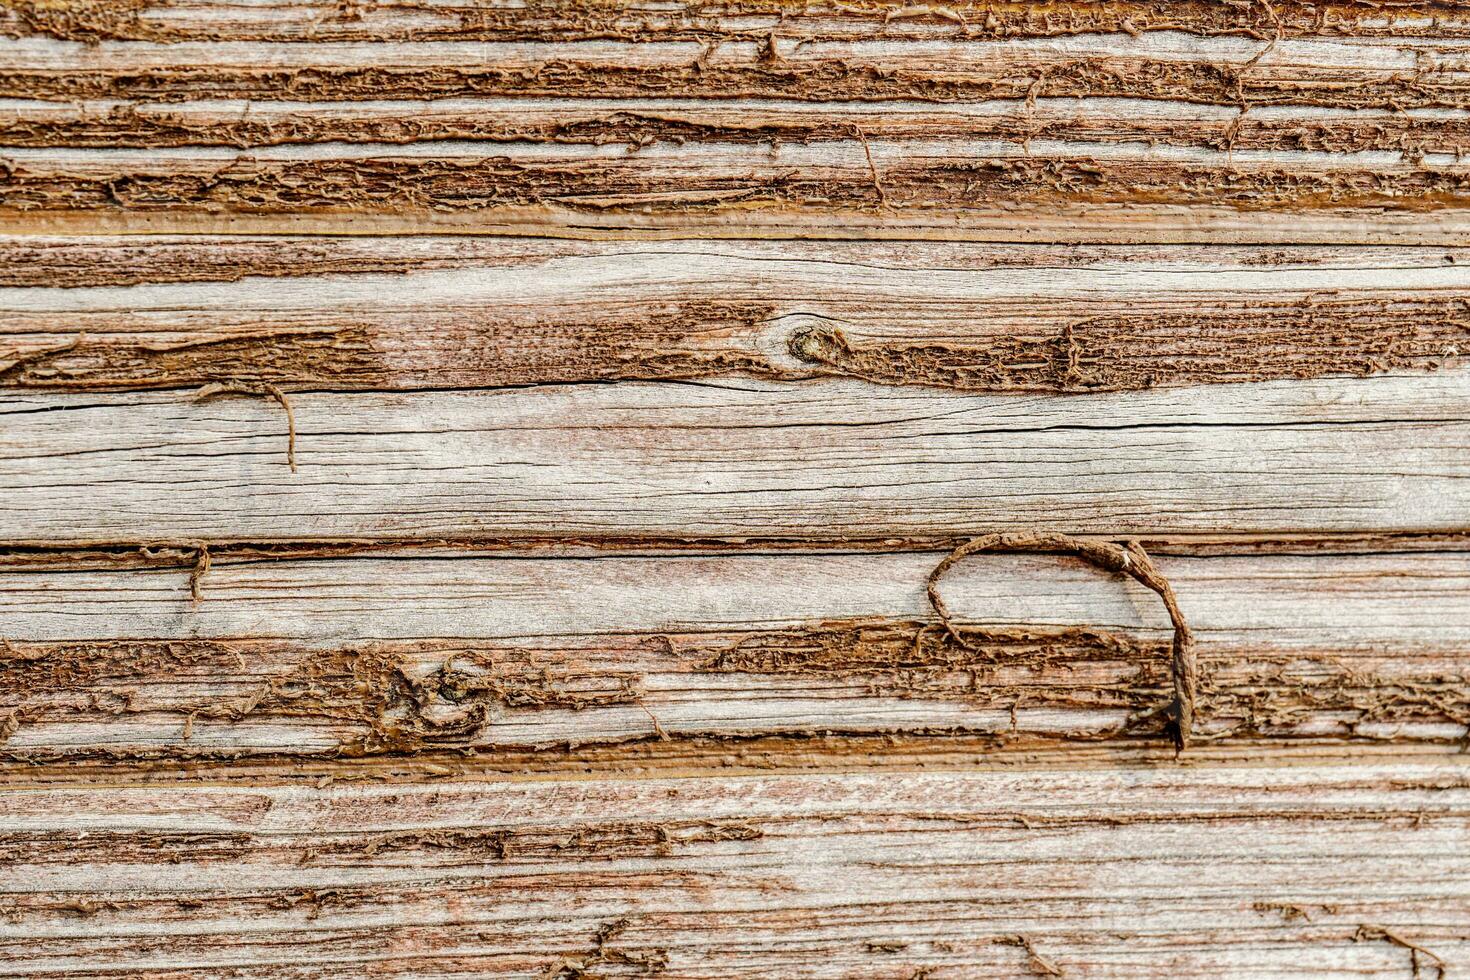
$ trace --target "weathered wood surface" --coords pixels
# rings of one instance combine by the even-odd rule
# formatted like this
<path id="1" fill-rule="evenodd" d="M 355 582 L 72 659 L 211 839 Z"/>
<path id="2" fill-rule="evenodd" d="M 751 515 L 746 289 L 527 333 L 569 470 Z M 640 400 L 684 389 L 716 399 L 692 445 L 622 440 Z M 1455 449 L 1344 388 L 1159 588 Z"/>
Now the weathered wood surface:
<path id="1" fill-rule="evenodd" d="M 6 0 L 0 22 L 0 977 L 521 977 L 1458 976 L 1470 963 L 1470 164 L 1470 11 L 1450 1 L 1302 2 L 574 3 Z M 930 570 L 966 536 L 998 530 L 1142 542 L 1163 589 L 1050 553 L 976 555 L 942 581 L 950 629 L 925 597 Z M 1159 591 L 1177 600 L 1196 675 L 1186 747 L 1174 746 L 1182 663 Z"/>
<path id="2" fill-rule="evenodd" d="M 7 231 L 418 232 L 689 235 L 1033 240 L 1467 242 L 1465 15 L 1458 5 L 1279 3 L 850 4 L 413 6 L 159 4 L 8 3 L 12 39 L 0 49 L 1 228 Z"/>
<path id="3" fill-rule="evenodd" d="M 1162 739 L 1170 689 L 1169 621 L 1156 597 L 1129 579 L 1113 579 L 1063 556 L 984 555 L 957 569 L 943 589 L 979 648 L 969 650 L 935 627 L 922 584 L 942 552 L 531 556 L 409 552 L 342 558 L 217 559 L 192 585 L 190 568 L 11 568 L 0 608 L 11 643 L 0 658 L 0 715 L 11 720 L 0 753 L 12 760 L 333 758 L 704 737 L 746 740 L 827 732 L 988 735 L 1006 741 Z M 1269 548 L 1178 547 L 1157 558 L 1196 637 L 1201 679 L 1193 734 L 1201 739 L 1462 744 L 1470 733 L 1470 555 L 1408 544 L 1375 552 L 1366 542 L 1343 553 L 1305 553 L 1288 543 Z"/>
<path id="4" fill-rule="evenodd" d="M 1450 0 L 1337 0 L 1321 3 L 1220 3 L 1213 0 L 1080 0 L 1032 4 L 993 0 L 967 0 L 942 6 L 902 6 L 877 0 L 832 4 L 770 0 L 742 0 L 737 4 L 593 0 L 585 3 L 533 0 L 513 6 L 494 6 L 463 0 L 404 0 L 390 4 L 341 5 L 335 0 L 260 0 L 247 4 L 202 0 L 134 0 L 114 4 L 9 0 L 0 16 L 7 35 L 84 41 L 125 40 L 174 44 L 191 41 L 305 41 L 314 42 L 436 40 L 471 41 L 612 39 L 741 40 L 766 39 L 772 31 L 839 41 L 875 36 L 952 36 L 991 38 L 1062 37 L 1100 33 L 1169 31 L 1196 35 L 1266 39 L 1307 34 L 1335 38 L 1462 38 L 1470 36 L 1470 20 L 1463 6 Z"/>
<path id="5" fill-rule="evenodd" d="M 175 387 L 246 378 L 285 386 L 376 389 L 469 388 L 552 382 L 720 377 L 738 373 L 784 380 L 832 375 L 965 390 L 1091 391 L 1428 369 L 1462 363 L 1470 351 L 1470 251 L 1455 249 L 1088 247 L 776 242 L 587 243 L 536 239 L 146 238 L 12 239 L 0 242 L 0 384 L 18 387 L 93 388 Z"/>
<path id="6" fill-rule="evenodd" d="M 1463 897 L 1470 859 L 1470 765 L 1443 763 L 1290 768 L 1231 767 L 1157 770 L 502 782 L 303 788 L 94 788 L 0 793 L 1 852 L 11 871 L 0 880 L 0 976 L 371 976 L 674 977 L 1272 976 L 1401 978 L 1461 966 L 1470 956 L 1470 912 Z"/>
<path id="7" fill-rule="evenodd" d="M 1111 535 L 1210 532 L 1424 531 L 1462 529 L 1470 503 L 1470 371 L 1433 374 L 1206 386 L 1089 396 L 964 394 L 845 381 L 613 384 L 416 393 L 297 393 L 289 414 L 268 398 L 199 398 L 190 393 L 0 393 L 0 523 L 12 541 L 80 542 L 253 541 L 475 535 L 805 536 L 951 534 L 1031 528 Z M 288 432 L 294 426 L 296 469 L 288 465 Z"/>

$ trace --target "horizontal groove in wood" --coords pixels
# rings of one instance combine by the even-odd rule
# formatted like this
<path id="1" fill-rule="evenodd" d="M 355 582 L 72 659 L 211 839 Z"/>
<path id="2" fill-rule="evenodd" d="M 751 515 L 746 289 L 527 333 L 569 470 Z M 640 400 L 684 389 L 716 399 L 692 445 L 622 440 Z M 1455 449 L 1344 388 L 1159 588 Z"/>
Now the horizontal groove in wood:
<path id="1" fill-rule="evenodd" d="M 379 155 L 468 157 L 475 153 L 507 157 L 552 149 L 565 156 L 609 156 L 597 146 L 638 153 L 657 144 L 678 144 L 721 166 L 712 148 L 732 157 L 742 145 L 757 147 L 769 160 L 801 163 L 801 149 L 823 149 L 832 160 L 872 155 L 876 164 L 917 149 L 958 158 L 982 148 L 992 155 L 1015 156 L 1008 144 L 1017 143 L 1037 159 L 1060 156 L 1070 143 L 1078 155 L 1105 153 L 1117 160 L 1148 159 L 1140 147 L 1129 154 L 1127 143 L 1152 143 L 1161 157 L 1201 163 L 1221 160 L 1213 151 L 1231 151 L 1227 160 L 1241 166 L 1279 161 L 1381 167 L 1406 162 L 1453 163 L 1470 135 L 1465 109 L 1441 107 L 1418 109 L 1267 106 L 1242 114 L 1238 107 L 1113 96 L 1036 98 L 1024 103 L 1005 98 L 948 104 L 896 101 L 721 100 L 683 97 L 543 99 L 488 97 L 346 101 L 206 99 L 172 103 L 102 99 L 56 101 L 13 99 L 0 102 L 0 145 L 26 149 L 228 148 L 236 152 L 301 146 L 294 156 L 278 149 L 265 160 L 329 156 L 327 142 L 366 144 Z M 14 156 L 13 161 L 69 159 L 93 163 L 86 155 Z"/>
<path id="2" fill-rule="evenodd" d="M 423 233 L 524 234 L 611 237 L 632 233 L 657 237 L 914 238 L 1038 241 L 1198 241 L 1453 244 L 1467 243 L 1467 171 L 1458 164 L 1429 170 L 1403 165 L 1349 169 L 1233 166 L 1223 153 L 1211 164 L 1123 161 L 1100 168 L 1089 155 L 1058 163 L 1016 154 L 978 162 L 897 164 L 874 181 L 862 145 L 837 149 L 838 160 L 770 162 L 763 152 L 737 148 L 709 179 L 700 160 L 680 146 L 663 155 L 645 149 L 636 159 L 525 160 L 479 154 L 405 159 L 396 151 L 366 159 L 234 162 L 229 158 L 187 157 L 165 172 L 146 173 L 129 162 L 30 158 L 17 163 L 9 178 L 0 228 L 4 233 Z M 221 183 L 217 175 L 228 168 L 237 176 Z M 896 203 L 878 202 L 878 187 Z"/>
<path id="3" fill-rule="evenodd" d="M 382 393 L 296 392 L 290 416 L 270 397 L 201 398 L 190 392 L 71 393 L 0 393 L 0 521 L 14 541 L 291 540 L 497 535 L 801 536 L 967 534 L 1002 528 L 1105 534 L 1462 531 L 1469 502 L 1470 372 L 1446 371 L 1425 376 L 1266 382 L 1093 395 L 985 395 L 880 387 L 858 381 L 598 384 L 452 392 Z M 294 426 L 296 471 L 288 466 L 289 432 Z"/>
<path id="4" fill-rule="evenodd" d="M 686 536 L 580 536 L 549 534 L 538 536 L 369 537 L 273 542 L 238 540 L 181 540 L 89 541 L 61 544 L 0 540 L 0 570 L 39 570 L 194 569 L 202 547 L 208 547 L 212 565 L 264 561 L 375 558 L 469 558 L 511 554 L 519 558 L 650 558 L 676 556 L 710 557 L 734 554 L 753 556 L 805 555 L 822 556 L 914 553 L 947 553 L 971 538 L 968 534 L 822 537 L 813 535 L 700 537 Z M 1439 533 L 1398 532 L 1265 535 L 1247 533 L 1140 535 L 1132 537 L 1150 554 L 1191 558 L 1245 556 L 1377 555 L 1463 552 L 1470 546 L 1470 529 Z M 1103 542 L 1114 540 L 1106 535 L 1080 535 L 1077 540 Z"/>
<path id="5" fill-rule="evenodd" d="M 873 37 L 824 37 L 820 23 L 751 29 L 743 38 L 678 40 L 654 32 L 624 39 L 507 41 L 63 41 L 34 35 L 13 40 L 0 56 L 0 143 L 6 146 L 0 185 L 0 228 L 8 232 L 453 232 L 483 234 L 942 238 L 1015 240 L 1304 241 L 1465 243 L 1470 225 L 1464 162 L 1467 61 L 1451 15 L 1436 36 L 1335 36 L 1330 12 L 1310 37 L 1280 21 L 1266 34 L 1137 30 L 1125 25 L 1052 37 L 982 37 L 966 30 L 904 32 L 912 10 L 890 7 Z M 1397 13 L 1366 18 L 1387 25 Z"/>
<path id="6" fill-rule="evenodd" d="M 1470 348 L 1470 252 L 1456 249 L 1140 248 L 779 243 L 587 244 L 541 240 L 371 239 L 10 239 L 1 240 L 0 385 L 65 389 L 179 387 L 233 378 L 296 387 L 399 389 L 747 375 L 792 379 L 834 375 L 965 390 L 1095 391 L 1434 368 L 1459 363 Z"/>
<path id="7" fill-rule="evenodd" d="M 530 781 L 762 776 L 785 774 L 1112 771 L 1149 770 L 1179 765 L 1192 769 L 1252 766 L 1286 769 L 1329 765 L 1433 765 L 1462 761 L 1464 745 L 1441 741 L 1271 737 L 1194 741 L 1182 757 L 1168 738 L 1102 738 L 1083 740 L 1014 734 L 1007 738 L 959 732 L 841 732 L 734 736 L 676 736 L 521 747 L 506 744 L 490 752 L 429 746 L 407 755 L 382 754 L 318 756 L 300 754 L 260 753 L 228 757 L 147 756 L 134 752 L 71 758 L 0 758 L 0 779 L 9 790 L 158 786 L 221 787 L 358 784 L 423 784 L 457 780 Z"/>
<path id="8" fill-rule="evenodd" d="M 520 747 L 504 744 L 491 752 L 429 747 L 404 755 L 385 754 L 318 756 L 300 754 L 260 753 L 230 757 L 147 756 L 136 752 L 98 755 L 92 758 L 0 758 L 0 779 L 8 790 L 153 786 L 320 786 L 357 783 L 439 783 L 449 780 L 503 780 L 528 781 L 758 776 L 821 773 L 1003 772 L 1154 769 L 1181 764 L 1191 769 L 1236 766 L 1295 768 L 1328 765 L 1431 765 L 1463 761 L 1463 743 L 1421 740 L 1346 740 L 1339 737 L 1195 739 L 1182 757 L 1168 738 L 1102 738 L 1084 740 L 1015 734 L 1003 739 L 992 735 L 931 731 L 921 733 L 833 731 L 774 735 L 675 736 Z"/>
<path id="9" fill-rule="evenodd" d="M 1470 771 L 1462 761 L 1437 765 L 1367 765 L 1312 768 L 811 776 L 666 780 L 212 789 L 90 789 L 0 793 L 4 878 L 0 973 L 32 977 L 99 973 L 146 963 L 155 977 L 216 972 L 314 979 L 357 969 L 380 976 L 641 974 L 791 976 L 1029 975 L 1043 962 L 1074 975 L 1131 976 L 1160 970 L 1193 976 L 1409 975 L 1410 957 L 1455 964 L 1470 954 L 1459 887 L 1467 873 Z"/>
<path id="10" fill-rule="evenodd" d="M 1271 4 L 1232 4 L 1198 0 L 1077 0 L 1061 3 L 1027 3 L 1008 0 L 968 0 L 942 5 L 913 5 L 896 0 L 833 3 L 745 0 L 737 4 L 528 2 L 514 6 L 493 6 L 453 0 L 429 0 L 343 7 L 334 0 L 240 4 L 209 0 L 103 3 L 74 0 L 58 3 L 15 0 L 0 13 L 0 24 L 8 34 L 82 41 L 133 40 L 175 44 L 190 41 L 289 41 L 310 43 L 396 40 L 679 39 L 699 41 L 762 39 L 772 34 L 837 39 L 924 37 L 1064 37 L 1091 33 L 1179 31 L 1203 36 L 1234 35 L 1264 39 L 1302 34 L 1361 37 L 1466 36 L 1470 23 L 1462 6 L 1443 0 L 1394 0 L 1388 3 L 1278 1 Z"/>
<path id="11" fill-rule="evenodd" d="M 982 734 L 1004 751 L 1011 740 L 1161 738 L 1169 690 L 1168 619 L 1140 585 L 1112 580 L 1066 558 L 1040 556 L 977 557 L 945 583 L 945 594 L 978 649 L 967 649 L 937 630 L 922 597 L 922 583 L 938 554 L 540 558 L 460 556 L 297 560 L 210 565 L 195 601 L 184 570 L 7 571 L 0 606 L 7 628 L 0 710 L 10 721 L 2 751 L 13 760 L 228 760 L 243 757 L 327 758 L 709 737 L 744 739 L 831 731 Z M 1195 731 L 1200 738 L 1461 742 L 1470 726 L 1470 559 L 1463 553 L 1159 557 L 1198 642 L 1202 678 Z"/>

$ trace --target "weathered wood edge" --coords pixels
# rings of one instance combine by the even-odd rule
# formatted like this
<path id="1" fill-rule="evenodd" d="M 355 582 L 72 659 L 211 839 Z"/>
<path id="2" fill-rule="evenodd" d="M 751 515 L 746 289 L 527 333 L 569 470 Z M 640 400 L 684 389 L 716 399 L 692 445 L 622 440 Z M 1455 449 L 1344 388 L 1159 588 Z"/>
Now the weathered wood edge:
<path id="1" fill-rule="evenodd" d="M 295 540 L 464 536 L 838 537 L 966 534 L 998 528 L 1118 536 L 1235 532 L 1269 534 L 1462 531 L 1470 490 L 1464 489 L 1467 371 L 1434 374 L 1203 386 L 1087 396 L 978 394 L 881 387 L 858 381 L 602 384 L 419 393 L 293 392 L 294 415 L 267 391 L 202 401 L 196 392 L 0 393 L 8 445 L 0 462 L 1 512 L 13 539 L 75 545 L 90 540 Z"/>
<path id="2" fill-rule="evenodd" d="M 351 557 L 238 558 L 174 570 L 151 568 L 21 565 L 6 573 L 8 681 L 0 686 L 11 758 L 179 765 L 268 757 L 333 760 L 459 751 L 473 757 L 550 745 L 705 739 L 810 738 L 816 733 L 983 736 L 1002 754 L 1052 740 L 1112 743 L 1161 738 L 1172 716 L 1166 620 L 1144 590 L 1045 554 L 976 558 L 943 587 L 964 625 L 950 635 L 922 599 L 922 581 L 943 553 L 674 553 L 663 557 L 475 557 L 442 549 Z M 1189 735 L 1203 741 L 1463 743 L 1470 721 L 1470 693 L 1462 663 L 1470 646 L 1470 591 L 1464 552 L 1355 550 L 1334 554 L 1320 550 L 1206 549 L 1155 556 L 1158 574 L 1171 584 L 1198 650 L 1199 678 Z"/>
<path id="3" fill-rule="evenodd" d="M 0 387 L 59 390 L 173 388 L 223 383 L 272 384 L 282 389 L 411 390 L 630 380 L 706 379 L 741 376 L 793 380 L 839 377 L 965 391 L 1051 391 L 1077 393 L 1455 368 L 1470 351 L 1470 251 L 1434 249 L 1076 248 L 780 243 L 579 244 L 541 240 L 249 239 L 22 239 L 0 237 L 0 277 Z"/>
<path id="4" fill-rule="evenodd" d="M 1169 973 L 1214 977 L 1255 970 L 1282 976 L 1346 972 L 1388 977 L 1458 965 L 1470 952 L 1459 885 L 1467 871 L 1467 765 L 1443 760 L 1292 768 L 1227 767 L 1045 771 L 464 782 L 432 784 L 126 788 L 106 786 L 0 793 L 0 858 L 14 871 L 0 888 L 5 969 L 27 975 L 107 971 L 156 976 L 259 973 L 304 980 L 361 968 L 392 977 L 459 972 L 517 976 L 689 975 L 830 976 L 935 977 Z"/>

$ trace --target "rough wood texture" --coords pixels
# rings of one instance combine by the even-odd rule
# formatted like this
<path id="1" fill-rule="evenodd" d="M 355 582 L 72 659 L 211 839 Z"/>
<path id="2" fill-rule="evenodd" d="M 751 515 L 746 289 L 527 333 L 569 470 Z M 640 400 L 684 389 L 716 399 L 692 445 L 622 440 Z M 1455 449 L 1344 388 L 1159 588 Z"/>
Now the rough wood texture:
<path id="1" fill-rule="evenodd" d="M 302 979 L 352 974 L 425 978 L 476 976 L 874 977 L 1073 976 L 1429 976 L 1470 956 L 1464 886 L 1470 866 L 1470 766 L 1448 761 L 1438 764 L 1192 769 L 465 783 L 402 787 L 93 789 L 0 793 L 1 853 L 13 872 L 0 880 L 1 976 L 267 976 Z"/>
<path id="2" fill-rule="evenodd" d="M 737 373 L 784 380 L 843 374 L 879 382 L 971 390 L 1097 391 L 1425 369 L 1462 363 L 1470 345 L 1470 251 L 1440 249 L 1009 247 L 870 243 L 586 243 L 524 239 L 328 239 L 230 238 L 14 239 L 0 246 L 0 382 L 8 386 L 74 389 L 201 386 L 224 378 L 337 389 L 473 388 L 534 383 L 716 377 Z"/>
<path id="3" fill-rule="evenodd" d="M 8 231 L 453 231 L 487 233 L 878 237 L 1077 241 L 1467 241 L 1465 17 L 1457 5 L 1285 3 L 1057 3 L 745 5 L 305 6 L 190 4 L 7 3 L 13 40 L 0 51 L 0 140 L 9 146 L 0 192 L 0 227 Z"/>
<path id="4" fill-rule="evenodd" d="M 1012 740 L 1161 739 L 1170 687 L 1169 620 L 1148 589 L 1057 555 L 976 556 L 949 576 L 942 587 L 974 650 L 943 634 L 923 599 L 923 582 L 941 553 L 508 556 L 411 553 L 211 563 L 192 598 L 190 569 L 9 570 L 0 615 L 14 641 L 0 656 L 0 715 L 12 719 L 1 751 L 11 760 L 158 760 L 401 755 L 421 750 L 490 752 L 546 745 L 712 737 L 740 740 L 829 732 L 991 735 L 999 752 Z M 1462 551 L 1402 550 L 1307 553 L 1284 542 L 1268 549 L 1189 546 L 1156 558 L 1195 636 L 1201 672 L 1194 733 L 1198 738 L 1462 743 L 1470 732 L 1470 556 Z"/>
<path id="5" fill-rule="evenodd" d="M 0 394 L 0 522 L 15 540 L 161 542 L 538 534 L 827 536 L 968 533 L 1029 528 L 1116 535 L 1225 531 L 1260 532 L 1459 530 L 1470 506 L 1470 371 L 1414 377 L 1266 382 L 1089 396 L 966 395 L 855 382 L 571 385 L 470 392 L 296 394 L 292 418 L 268 397 L 199 400 L 188 392 L 96 394 Z M 288 464 L 288 432 L 294 417 L 296 472 Z"/>
<path id="6" fill-rule="evenodd" d="M 841 40 L 884 35 L 1014 38 L 1160 31 L 1259 39 L 1304 35 L 1409 39 L 1431 35 L 1448 39 L 1470 37 L 1470 21 L 1462 5 L 1444 0 L 1337 0 L 1321 3 L 1221 3 L 1214 0 L 1123 0 L 1028 3 L 1006 0 L 968 0 L 943 6 L 904 6 L 873 0 L 842 4 L 796 3 L 785 0 L 742 0 L 737 4 L 593 0 L 578 3 L 538 0 L 502 7 L 461 0 L 400 0 L 391 4 L 361 3 L 344 7 L 335 0 L 260 0 L 247 4 L 202 0 L 131 0 L 106 4 L 88 0 L 6 0 L 2 17 L 7 34 L 83 41 L 128 40 L 167 43 L 198 41 L 559 40 L 656 38 L 699 41 L 764 39 L 772 32 Z"/>
<path id="7" fill-rule="evenodd" d="M 0 0 L 0 978 L 620 977 L 1448 977 L 1470 965 L 1470 37 L 1470 7 L 1448 0 L 963 0 L 959 3 L 604 0 Z"/>

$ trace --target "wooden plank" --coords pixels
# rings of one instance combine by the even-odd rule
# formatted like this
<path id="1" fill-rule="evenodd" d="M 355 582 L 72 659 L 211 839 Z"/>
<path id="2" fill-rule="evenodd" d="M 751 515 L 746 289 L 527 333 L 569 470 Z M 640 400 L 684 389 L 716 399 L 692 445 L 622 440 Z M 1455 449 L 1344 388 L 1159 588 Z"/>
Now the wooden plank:
<path id="1" fill-rule="evenodd" d="M 982 38 L 1059 37 L 1097 33 L 1183 32 L 1200 36 L 1233 36 L 1260 39 L 1301 36 L 1414 38 L 1428 35 L 1452 37 L 1470 36 L 1470 22 L 1462 6 L 1442 0 L 1306 3 L 1289 0 L 1263 5 L 1214 3 L 1210 0 L 1079 0 L 1041 5 L 994 0 L 963 0 L 940 7 L 867 0 L 857 3 L 791 2 L 787 0 L 748 0 L 733 6 L 683 2 L 591 2 L 574 6 L 552 0 L 535 0 L 512 7 L 491 7 L 454 0 L 416 0 L 412 3 L 342 7 L 333 0 L 259 0 L 248 5 L 210 0 L 151 0 L 104 6 L 78 2 L 22 2 L 0 9 L 0 22 L 8 34 L 86 41 L 137 40 L 173 44 L 190 41 L 294 41 L 327 42 L 397 40 L 674 39 L 704 41 L 746 40 L 772 34 L 826 39 L 964 37 Z"/>
<path id="2" fill-rule="evenodd" d="M 1470 871 L 1470 767 L 1462 761 L 1431 765 L 1187 769 L 460 783 L 312 788 L 86 788 L 0 794 L 0 825 L 4 825 L 0 975 L 261 976 L 308 979 L 359 971 L 377 976 L 637 976 L 886 977 L 1187 975 L 1205 977 L 1346 975 L 1389 978 L 1459 968 L 1470 958 L 1463 884 Z"/>
<path id="3" fill-rule="evenodd" d="M 777 242 L 586 243 L 538 239 L 296 239 L 293 238 L 0 239 L 0 384 L 16 387 L 95 388 L 177 387 L 233 379 L 300 387 L 399 389 L 750 375 L 791 379 L 833 374 L 968 390 L 1097 391 L 1454 366 L 1470 351 L 1470 251 L 1438 249 L 1210 248 L 1174 246 L 1148 248 Z"/>
<path id="4" fill-rule="evenodd" d="M 1089 397 L 986 395 L 885 388 L 854 381 L 705 384 L 643 383 L 407 394 L 310 392 L 293 395 L 294 417 L 266 398 L 197 398 L 188 393 L 0 394 L 0 524 L 15 542 L 273 541 L 434 536 L 595 535 L 826 537 L 973 533 L 998 527 L 1115 535 L 1183 533 L 1459 530 L 1469 509 L 1470 372 L 1418 376 L 1306 380 L 1107 394 Z M 294 424 L 299 472 L 288 466 L 288 424 Z"/>
<path id="5" fill-rule="evenodd" d="M 0 229 L 9 232 L 425 232 L 596 236 L 879 237 L 1024 241 L 1467 242 L 1465 18 L 1447 6 L 1386 10 L 1286 2 L 1267 7 L 1068 4 L 1068 12 L 1003 5 L 782 10 L 755 2 L 714 11 L 561 10 L 549 7 L 379 13 L 348 24 L 312 13 L 202 5 L 163 13 L 134 7 L 111 16 L 48 4 L 11 7 L 15 38 L 0 53 L 0 139 L 8 148 L 0 189 Z"/>
<path id="6" fill-rule="evenodd" d="M 828 147 L 830 156 L 845 157 L 854 146 L 875 163 L 851 194 L 897 205 L 902 186 L 871 182 L 878 163 L 907 146 L 960 160 L 1019 142 L 1033 161 L 1087 152 L 1122 162 L 1126 143 L 1156 142 L 1156 160 L 1213 160 L 1197 151 L 1227 151 L 1244 172 L 1250 163 L 1323 163 L 1334 167 L 1377 162 L 1452 162 L 1468 128 L 1462 105 L 1417 108 L 1274 104 L 1241 114 L 1238 101 L 1214 106 L 1209 92 L 1192 91 L 1186 100 L 1170 101 L 1124 90 L 1112 95 L 1071 94 L 1063 82 L 1061 95 L 1035 95 L 1018 105 L 1013 92 L 971 101 L 742 99 L 673 97 L 571 98 L 457 95 L 435 98 L 286 98 L 291 93 L 257 93 L 264 98 L 186 98 L 184 93 L 161 102 L 120 98 L 6 99 L 0 106 L 0 139 L 13 148 L 167 149 L 217 147 L 254 151 L 282 147 L 312 147 L 312 159 L 330 158 L 325 143 L 368 144 L 382 154 L 422 157 L 441 147 L 450 155 L 469 155 L 469 143 L 500 155 L 526 152 L 528 143 L 570 154 L 576 149 L 606 145 L 639 157 L 656 144 L 678 143 L 707 157 L 706 166 L 721 166 L 711 148 L 757 147 L 776 160 L 804 145 Z"/>
<path id="7" fill-rule="evenodd" d="M 1470 14 L 1458 1 L 1128 0 L 684 4 L 683 0 L 339 3 L 335 0 L 13 0 L 0 7 L 0 710 L 0 976 L 522 977 L 1435 976 L 1470 965 L 1470 369 Z M 935 565 L 967 536 L 991 531 L 1082 534 L 1136 580 L 1050 553 L 974 555 L 935 585 Z"/>
<path id="8" fill-rule="evenodd" d="M 558 744 L 857 733 L 958 733 L 1032 744 L 1037 740 L 1163 739 L 1170 692 L 1169 621 L 1156 597 L 1131 580 L 1115 581 L 1062 557 L 1001 555 L 975 558 L 945 582 L 946 601 L 965 622 L 967 648 L 936 627 L 921 588 L 939 553 L 518 556 L 445 553 L 215 563 L 199 582 L 202 600 L 192 599 L 188 569 L 8 570 L 0 597 L 8 644 L 0 658 L 0 716 L 11 719 L 3 751 L 11 760 L 144 762 L 255 757 L 332 758 L 447 751 L 481 753 Z M 1158 556 L 1196 638 L 1201 678 L 1194 733 L 1199 739 L 1456 744 L 1470 735 L 1470 555 L 1465 552 L 1277 552 Z"/>
<path id="9" fill-rule="evenodd" d="M 747 27 L 739 38 L 646 37 L 562 38 L 549 35 L 487 43 L 375 37 L 339 42 L 232 40 L 78 42 L 33 36 L 10 41 L 0 55 L 0 94 L 9 99 L 187 101 L 246 99 L 363 103 L 400 99 L 720 99 L 950 103 L 1053 99 L 1143 98 L 1169 105 L 1375 109 L 1464 108 L 1463 47 L 1466 21 L 1462 12 L 1416 34 L 1391 28 L 1376 35 L 1299 31 L 1289 37 L 1205 36 L 1172 30 L 1131 33 L 1119 29 L 997 39 L 957 28 L 870 24 L 865 32 L 824 38 L 822 25 Z M 734 17 L 744 16 L 743 3 L 724 8 Z"/>
<path id="10" fill-rule="evenodd" d="M 1237 168 L 1238 153 L 1199 151 L 1182 164 L 1157 163 L 1142 152 L 1103 168 L 1090 144 L 1068 157 L 1028 158 L 1022 148 L 996 147 L 994 155 L 924 166 L 888 165 L 886 160 L 923 158 L 926 147 L 854 142 L 850 146 L 786 152 L 774 162 L 765 148 L 712 148 L 713 163 L 682 145 L 646 149 L 624 162 L 615 147 L 565 154 L 546 162 L 510 149 L 425 148 L 427 159 L 397 151 L 331 161 L 276 152 L 258 160 L 231 152 L 16 150 L 4 197 L 15 205 L 0 212 L 0 232 L 11 234 L 471 234 L 653 239 L 690 237 L 1080 242 L 1189 242 L 1470 244 L 1465 167 L 1436 158 L 1429 169 L 1394 162 L 1375 167 L 1336 167 L 1328 160 Z M 877 182 L 866 161 L 869 152 L 886 162 Z M 1322 199 L 1343 202 L 1330 210 L 1311 210 Z M 381 200 L 359 188 L 383 185 Z M 225 185 L 219 175 L 239 174 Z"/>

